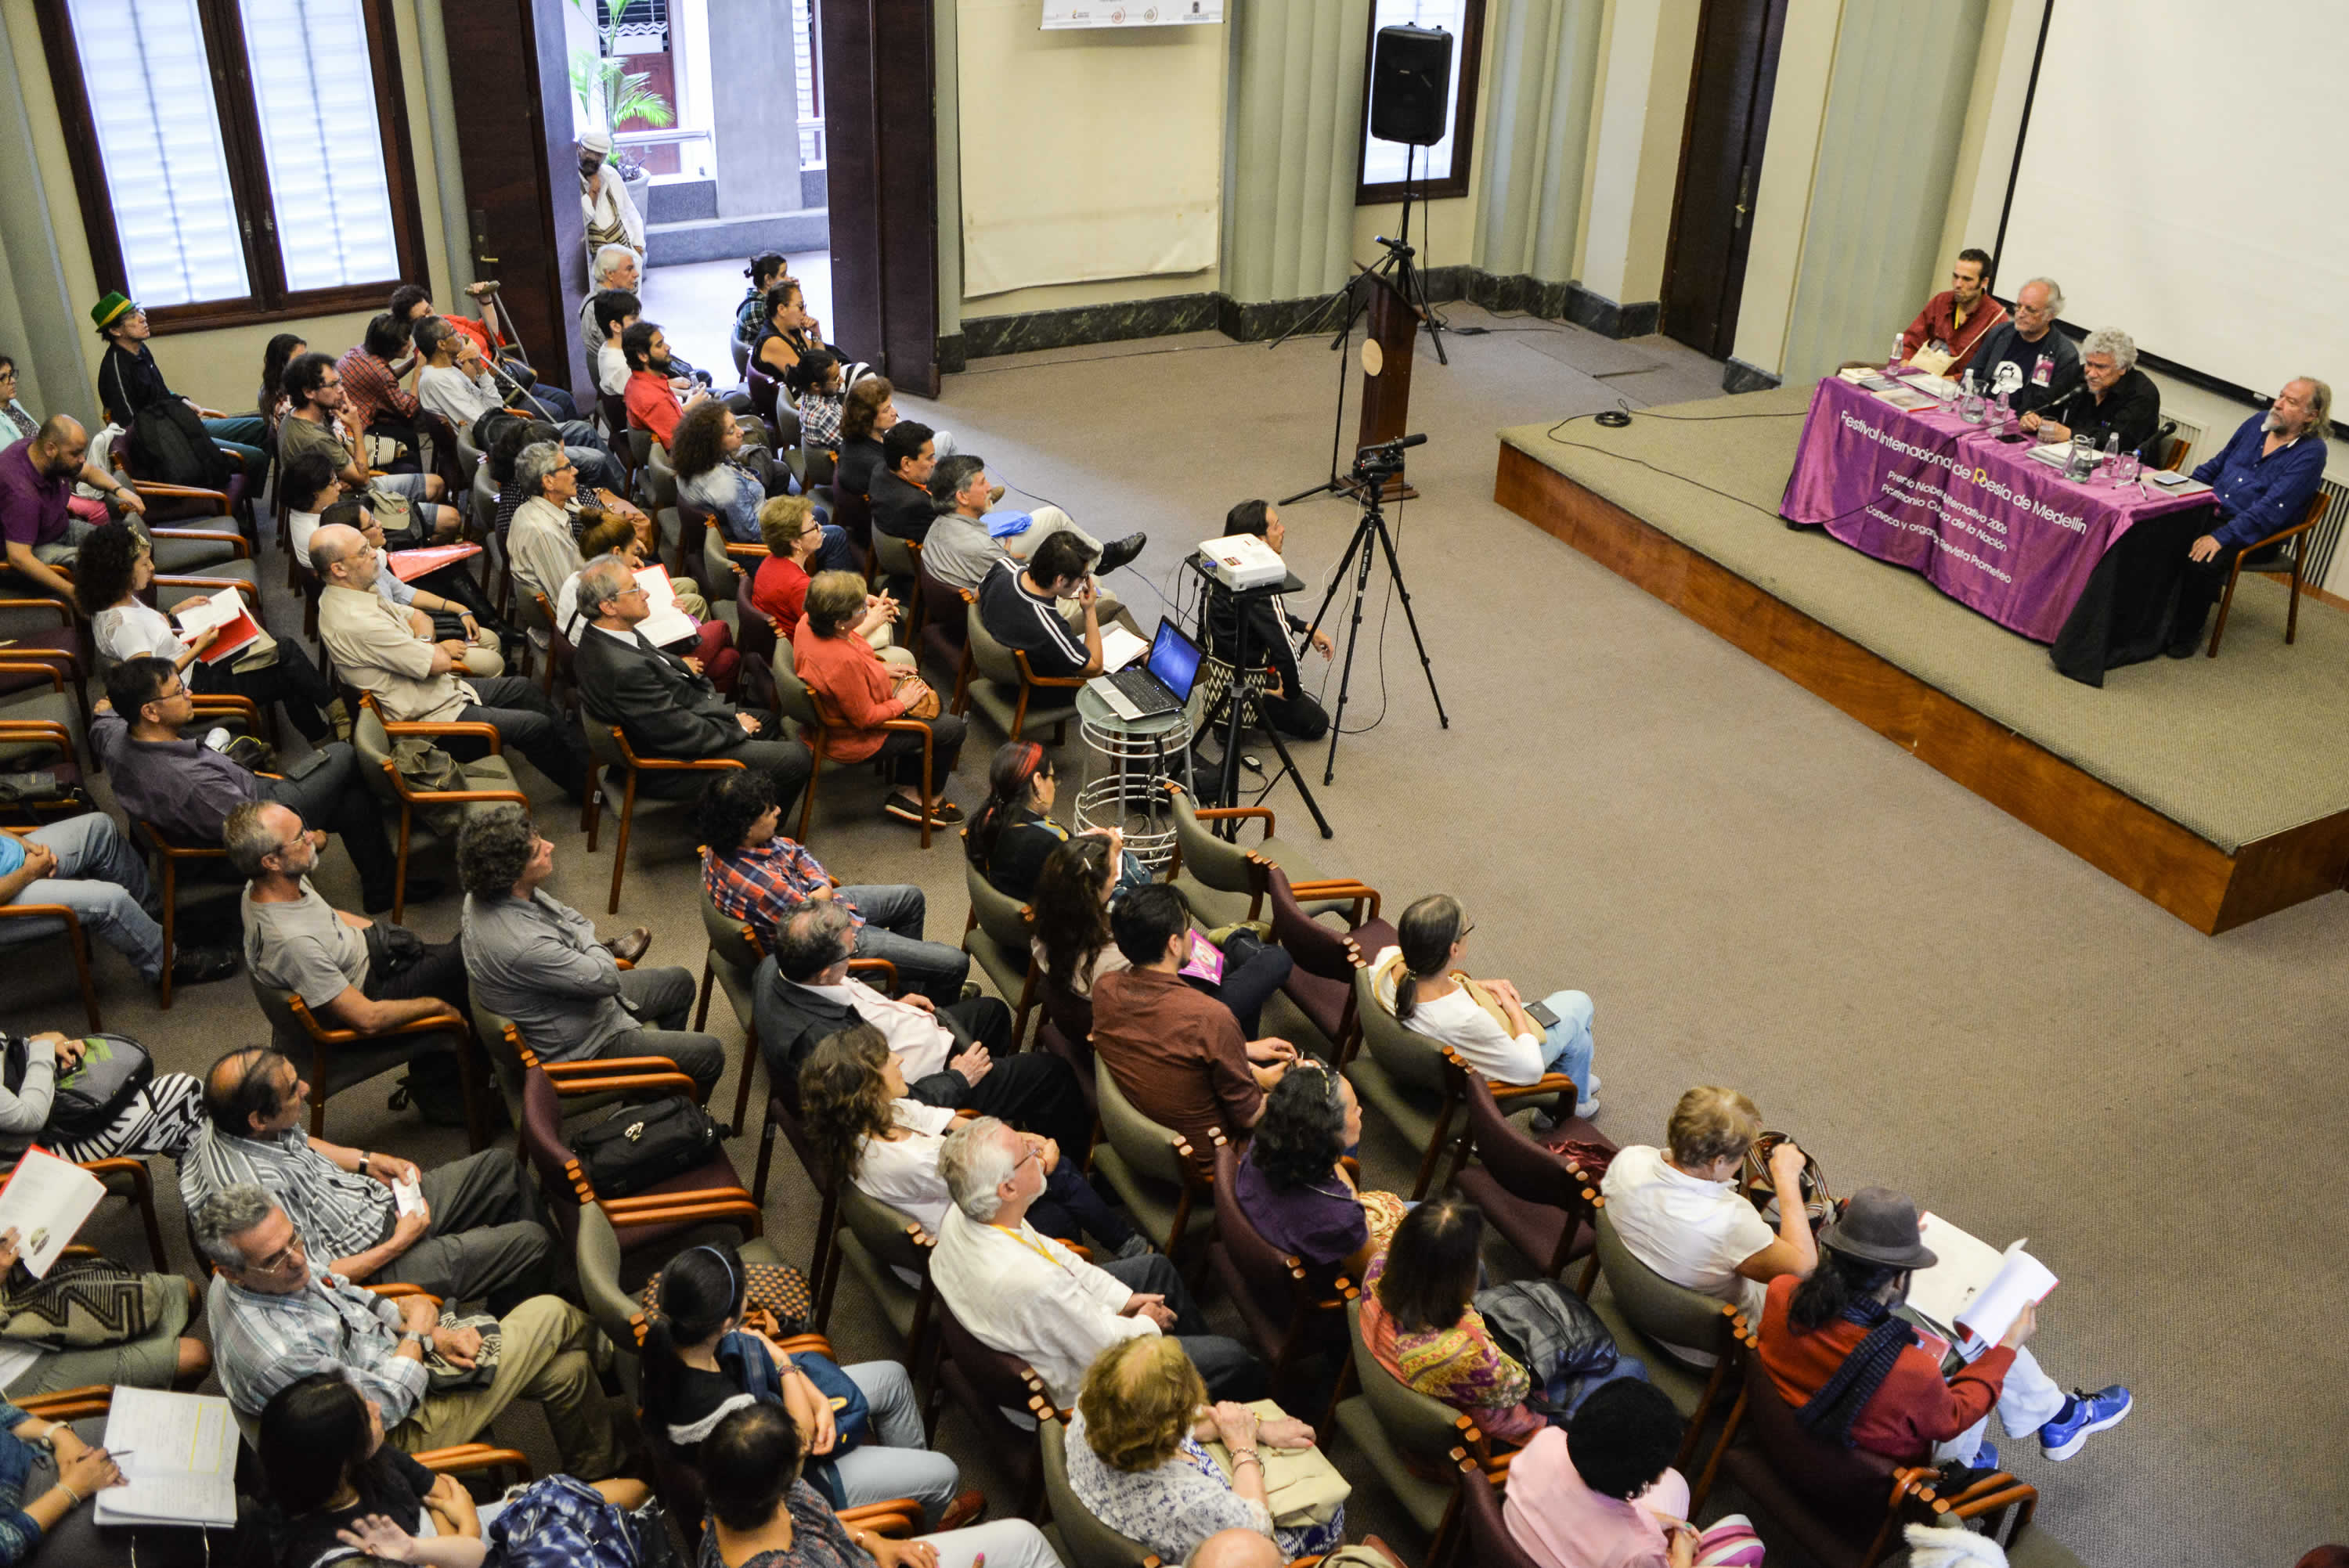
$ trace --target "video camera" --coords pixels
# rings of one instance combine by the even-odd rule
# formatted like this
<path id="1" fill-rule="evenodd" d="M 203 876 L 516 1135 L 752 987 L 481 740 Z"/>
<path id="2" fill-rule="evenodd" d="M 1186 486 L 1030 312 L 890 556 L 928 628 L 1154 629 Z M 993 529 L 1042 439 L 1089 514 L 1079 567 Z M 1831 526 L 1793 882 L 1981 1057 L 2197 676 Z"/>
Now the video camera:
<path id="1" fill-rule="evenodd" d="M 1403 449 L 1425 444 L 1429 438 L 1423 432 L 1358 448 L 1352 475 L 1358 480 L 1393 474 L 1404 468 Z"/>

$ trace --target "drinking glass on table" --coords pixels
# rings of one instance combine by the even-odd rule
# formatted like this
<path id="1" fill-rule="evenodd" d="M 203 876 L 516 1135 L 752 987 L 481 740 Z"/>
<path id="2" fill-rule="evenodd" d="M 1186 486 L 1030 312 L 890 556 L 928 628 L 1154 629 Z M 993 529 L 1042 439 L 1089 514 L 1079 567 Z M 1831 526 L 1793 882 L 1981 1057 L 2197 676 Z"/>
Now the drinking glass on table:
<path id="1" fill-rule="evenodd" d="M 2095 449 L 2091 438 L 2085 434 L 2075 434 L 2070 444 L 2070 451 L 2065 469 L 2067 476 L 2078 480 L 2085 480 L 2093 473 L 2095 465 Z"/>

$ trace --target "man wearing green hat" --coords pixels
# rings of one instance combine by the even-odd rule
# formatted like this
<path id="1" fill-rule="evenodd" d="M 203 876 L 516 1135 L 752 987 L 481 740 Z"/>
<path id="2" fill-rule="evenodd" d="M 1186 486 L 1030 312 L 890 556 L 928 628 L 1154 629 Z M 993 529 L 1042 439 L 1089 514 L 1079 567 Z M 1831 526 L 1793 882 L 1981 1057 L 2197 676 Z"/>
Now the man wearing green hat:
<path id="1" fill-rule="evenodd" d="M 109 341 L 98 377 L 98 393 L 109 420 L 127 427 L 137 411 L 173 397 L 146 344 L 151 330 L 143 309 L 119 292 L 110 292 L 90 310 L 99 335 Z M 266 426 L 257 415 L 226 418 L 183 397 L 198 413 L 209 436 L 256 482 L 264 469 L 268 456 L 260 443 L 266 439 Z"/>

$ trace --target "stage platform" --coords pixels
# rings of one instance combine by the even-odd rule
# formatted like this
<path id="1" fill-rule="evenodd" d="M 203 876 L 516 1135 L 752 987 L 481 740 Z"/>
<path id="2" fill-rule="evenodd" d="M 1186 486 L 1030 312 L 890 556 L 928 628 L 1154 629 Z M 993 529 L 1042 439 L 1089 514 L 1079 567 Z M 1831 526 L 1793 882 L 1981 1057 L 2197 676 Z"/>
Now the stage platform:
<path id="1" fill-rule="evenodd" d="M 2218 659 L 2157 660 L 2112 671 L 2100 690 L 2059 676 L 2046 650 L 1948 599 L 1915 573 L 1870 559 L 1816 531 L 1790 531 L 1776 515 L 1812 390 L 1806 386 L 1643 410 L 1628 429 L 1606 429 L 1588 419 L 1503 429 L 1494 499 L 1851 716 L 2200 931 L 2213 934 L 2342 888 L 2349 869 L 2349 613 L 2303 602 L 2296 644 L 2283 644 L 2286 591 L 2265 578 L 2244 577 Z"/>

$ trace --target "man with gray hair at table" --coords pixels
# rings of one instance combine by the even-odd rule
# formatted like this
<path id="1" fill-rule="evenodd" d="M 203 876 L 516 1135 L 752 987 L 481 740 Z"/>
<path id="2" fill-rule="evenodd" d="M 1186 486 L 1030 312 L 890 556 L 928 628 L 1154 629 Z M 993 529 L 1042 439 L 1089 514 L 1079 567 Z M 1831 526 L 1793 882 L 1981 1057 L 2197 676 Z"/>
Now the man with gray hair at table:
<path id="1" fill-rule="evenodd" d="M 403 1452 L 415 1453 L 473 1441 L 518 1398 L 540 1403 L 566 1472 L 590 1481 L 616 1476 L 624 1459 L 619 1435 L 598 1376 L 612 1365 L 612 1346 L 580 1309 L 552 1295 L 533 1295 L 499 1319 L 499 1359 L 487 1385 L 443 1394 L 431 1392 L 425 1358 L 432 1351 L 459 1367 L 471 1367 L 483 1342 L 479 1329 L 440 1327 L 438 1306 L 425 1295 L 387 1299 L 311 1264 L 305 1238 L 281 1206 L 260 1186 L 241 1182 L 212 1193 L 190 1214 L 191 1230 L 200 1253 L 219 1268 L 207 1296 L 207 1314 L 223 1391 L 243 1422 L 253 1423 L 279 1391 L 305 1377 L 333 1370 L 348 1378 L 379 1409 L 385 1440 Z"/>
<path id="2" fill-rule="evenodd" d="M 2137 367 L 2137 348 L 2131 335 L 2117 329 L 2103 328 L 2090 334 L 2080 346 L 2084 385 L 2038 412 L 2025 413 L 2019 421 L 2025 431 L 2034 432 L 2043 442 L 2066 442 L 2085 435 L 2095 449 L 2103 449 L 2108 438 L 2118 437 L 2118 449 L 2158 461 L 2158 455 L 2150 450 L 2160 426 L 2160 395 L 2151 378 Z"/>
<path id="3" fill-rule="evenodd" d="M 2054 325 L 2064 306 L 2064 295 L 2054 279 L 2035 276 L 2017 291 L 2013 318 L 1991 328 L 1979 342 L 1971 366 L 1978 383 L 1995 393 L 2002 376 L 2011 383 L 2010 407 L 2019 415 L 2028 415 L 2069 397 L 2081 382 L 2079 350 Z"/>
<path id="4" fill-rule="evenodd" d="M 1178 1337 L 1214 1398 L 1247 1401 L 1264 1397 L 1268 1382 L 1262 1363 L 1243 1345 L 1212 1332 L 1171 1259 L 1155 1252 L 1096 1266 L 1029 1224 L 1027 1212 L 1046 1188 L 1040 1155 L 1015 1130 L 993 1117 L 981 1117 L 960 1124 L 947 1138 L 937 1161 L 954 1205 L 945 1216 L 931 1263 L 932 1280 L 955 1317 L 979 1341 L 1027 1363 L 1043 1380 L 1056 1406 L 1072 1408 L 1087 1370 L 1099 1352 L 1123 1339 L 1164 1333 Z"/>

